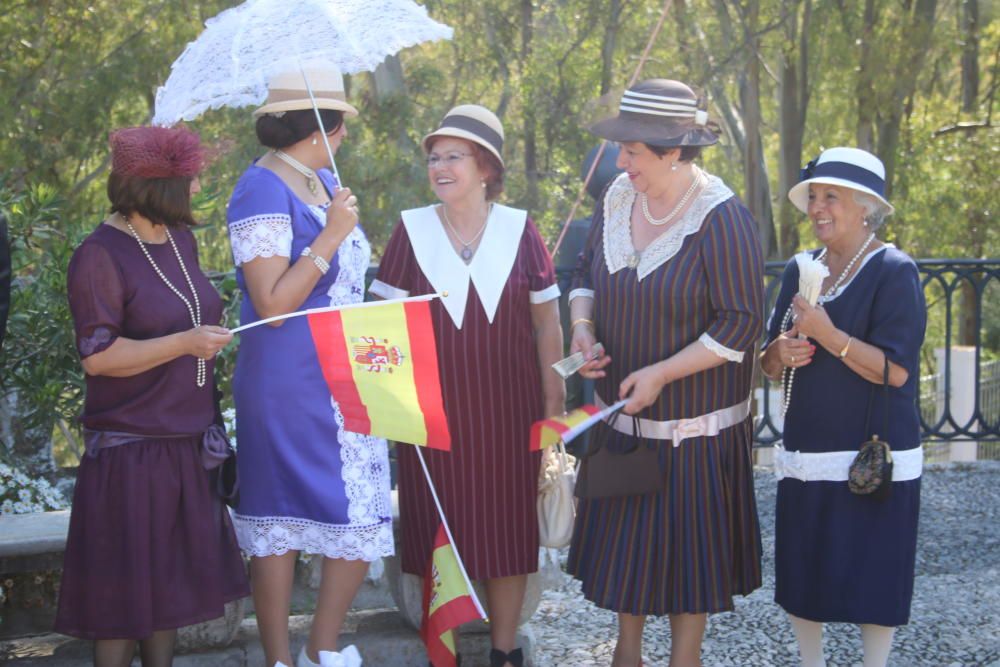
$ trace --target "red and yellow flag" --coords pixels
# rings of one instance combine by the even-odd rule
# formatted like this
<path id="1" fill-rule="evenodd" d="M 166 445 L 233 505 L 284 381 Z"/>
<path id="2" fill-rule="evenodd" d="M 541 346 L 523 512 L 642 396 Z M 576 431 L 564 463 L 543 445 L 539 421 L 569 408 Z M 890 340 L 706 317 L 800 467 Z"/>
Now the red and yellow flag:
<path id="1" fill-rule="evenodd" d="M 433 667 L 456 667 L 456 650 L 453 629 L 463 624 L 486 616 L 467 584 L 452 544 L 449 540 L 443 524 L 439 524 L 432 555 L 424 582 L 424 611 L 421 629 L 421 636 L 426 646 L 429 660 Z"/>
<path id="2" fill-rule="evenodd" d="M 331 394 L 340 406 L 347 430 L 442 450 L 450 450 L 450 436 L 443 406 L 435 339 L 428 300 L 395 303 L 375 304 L 307 315 L 321 367 Z"/>
<path id="3" fill-rule="evenodd" d="M 580 426 L 593 419 L 600 413 L 600 409 L 593 405 L 585 405 L 562 416 L 537 421 L 532 426 L 530 440 L 530 451 L 537 451 L 552 446 Z M 567 436 L 566 441 L 573 438 Z"/>

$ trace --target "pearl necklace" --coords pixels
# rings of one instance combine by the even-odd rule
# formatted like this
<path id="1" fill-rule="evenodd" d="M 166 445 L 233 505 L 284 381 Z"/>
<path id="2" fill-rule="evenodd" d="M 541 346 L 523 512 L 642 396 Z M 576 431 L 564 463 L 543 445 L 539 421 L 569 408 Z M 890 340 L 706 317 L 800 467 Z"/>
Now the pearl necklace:
<path id="1" fill-rule="evenodd" d="M 876 237 L 873 232 L 862 245 L 857 252 L 824 295 L 830 297 L 834 295 L 842 282 L 847 278 L 854 266 Z M 782 418 L 787 414 L 796 367 L 785 367 L 782 376 Z M 793 306 L 789 305 L 782 322 L 781 331 L 787 331 L 792 318 Z M 827 248 L 824 248 L 816 259 L 823 260 L 827 252 Z"/>
<path id="2" fill-rule="evenodd" d="M 648 196 L 644 193 L 639 193 L 642 214 L 648 223 L 654 226 L 662 226 L 667 224 L 672 221 L 688 202 L 700 184 L 701 182 L 700 174 L 695 172 L 690 186 L 674 207 L 665 217 L 657 219 L 653 217 L 648 208 Z"/>
<path id="3" fill-rule="evenodd" d="M 848 276 L 856 263 L 863 255 L 875 238 L 875 234 L 873 232 L 862 245 L 827 291 L 825 296 L 829 297 L 834 295 L 840 285 Z M 821 261 L 825 259 L 828 249 L 824 247 L 817 259 Z"/>
<path id="4" fill-rule="evenodd" d="M 174 240 L 168 228 L 164 228 L 168 240 L 179 263 L 184 276 L 193 296 L 194 305 L 172 284 L 154 261 L 145 244 L 128 218 L 119 213 L 132 235 L 136 240 L 145 256 L 156 273 L 172 292 L 182 300 L 188 311 L 194 327 L 201 326 L 201 317 L 200 302 L 192 280 Z M 198 387 L 204 387 L 206 383 L 206 359 L 197 358 L 196 383 Z"/>
<path id="5" fill-rule="evenodd" d="M 479 238 L 485 230 L 490 216 L 492 212 L 493 204 L 490 202 L 485 219 L 479 230 L 471 240 L 467 242 L 463 240 L 451 222 L 447 214 L 446 206 L 442 203 L 441 208 L 443 218 L 447 226 L 453 235 L 463 247 L 459 254 L 463 260 L 467 263 L 472 259 L 474 252 L 471 247 Z"/>
<path id="6" fill-rule="evenodd" d="M 271 151 L 273 155 L 284 162 L 303 175 L 306 179 L 307 186 L 311 194 L 318 195 L 318 181 L 316 172 L 281 150 L 275 149 Z"/>

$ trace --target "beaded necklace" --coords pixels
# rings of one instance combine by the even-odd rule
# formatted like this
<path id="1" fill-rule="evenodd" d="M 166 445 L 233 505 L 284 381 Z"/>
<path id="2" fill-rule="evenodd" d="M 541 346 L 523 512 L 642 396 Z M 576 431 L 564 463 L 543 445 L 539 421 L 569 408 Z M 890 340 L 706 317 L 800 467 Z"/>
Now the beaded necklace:
<path id="1" fill-rule="evenodd" d="M 169 289 L 182 300 L 188 311 L 194 327 L 200 327 L 202 322 L 199 297 L 184 262 L 176 244 L 168 228 L 164 228 L 169 242 L 177 259 L 193 297 L 194 305 L 169 280 L 155 262 L 138 233 L 127 217 L 119 213 L 132 235 L 136 240 L 144 255 L 156 273 Z M 196 383 L 198 387 L 204 387 L 206 383 L 206 359 L 197 358 Z"/>

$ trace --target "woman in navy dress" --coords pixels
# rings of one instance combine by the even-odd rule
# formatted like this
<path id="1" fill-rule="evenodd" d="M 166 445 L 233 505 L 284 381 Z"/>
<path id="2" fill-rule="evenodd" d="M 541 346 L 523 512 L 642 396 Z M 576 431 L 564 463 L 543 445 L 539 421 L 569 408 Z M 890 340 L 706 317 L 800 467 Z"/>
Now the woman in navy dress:
<path id="1" fill-rule="evenodd" d="M 221 325 L 222 299 L 199 268 L 190 202 L 204 158 L 196 136 L 186 130 L 144 127 L 119 130 L 111 135 L 112 167 L 107 186 L 112 212 L 75 251 L 68 270 L 67 288 L 86 384 L 83 424 L 87 453 L 79 461 L 55 631 L 95 641 L 94 662 L 97 667 L 124 667 L 130 664 L 138 641 L 144 667 L 166 667 L 171 664 L 176 628 L 222 616 L 225 603 L 249 594 L 245 571 L 227 510 L 216 493 L 208 467 L 220 460 L 203 450 L 216 418 L 213 372 L 215 354 L 233 339 Z"/>
<path id="2" fill-rule="evenodd" d="M 803 170 L 803 180 L 788 193 L 792 203 L 809 216 L 822 247 L 812 253 L 830 268 L 816 308 L 799 295 L 797 262 L 789 261 L 768 329 L 768 342 L 760 360 L 765 374 L 778 380 L 785 368 L 795 369 L 784 426 L 783 447 L 778 447 L 775 468 L 779 479 L 776 512 L 776 601 L 788 612 L 805 667 L 825 666 L 822 648 L 822 623 L 843 622 L 861 624 L 865 667 L 878 667 L 887 664 L 894 628 L 908 622 L 913 587 L 922 459 L 916 399 L 920 350 L 926 326 L 926 310 L 917 267 L 905 253 L 877 239 L 875 231 L 893 209 L 884 196 L 884 166 L 875 156 L 855 148 L 830 148 Z M 892 446 L 894 465 L 890 494 L 884 501 L 851 493 L 846 482 L 849 467 L 861 443 L 871 438 L 873 431 Z M 885 361 L 890 365 L 888 393 L 881 388 Z M 782 331 L 790 308 L 792 328 Z M 865 426 L 871 398 L 871 426 Z"/>
<path id="3" fill-rule="evenodd" d="M 330 397 L 306 316 L 254 327 L 242 333 L 233 384 L 240 454 L 241 498 L 233 516 L 241 548 L 250 556 L 254 601 L 268 667 L 291 663 L 288 620 L 295 560 L 299 552 L 324 555 L 321 584 L 309 640 L 296 659 L 296 667 L 306 667 L 341 658 L 347 667 L 361 664 L 356 647 L 347 647 L 335 657 L 341 625 L 371 561 L 393 553 L 387 443 L 383 440 L 346 431 L 339 405 Z M 227 215 L 237 279 L 242 295 L 241 320 L 243 324 L 298 310 L 361 302 L 371 248 L 358 222 L 356 198 L 334 180 L 325 142 L 335 151 L 347 134 L 344 118 L 358 113 L 344 98 L 342 77 L 336 69 L 306 69 L 323 122 L 320 129 L 301 70 L 278 75 L 269 82 L 269 101 L 255 112 L 257 139 L 271 150 L 248 167 L 234 189 Z"/>
<path id="4" fill-rule="evenodd" d="M 733 610 L 733 595 L 746 595 L 760 585 L 760 537 L 753 490 L 749 402 L 755 347 L 762 330 L 763 261 L 754 219 L 725 183 L 697 167 L 692 160 L 718 139 L 693 91 L 681 82 L 657 79 L 642 82 L 625 92 L 618 117 L 594 125 L 595 135 L 620 142 L 618 166 L 626 171 L 609 185 L 597 210 L 570 295 L 572 348 L 589 355 L 595 342 L 602 342 L 609 355 L 589 363 L 581 372 L 596 379 L 597 402 L 609 405 L 626 396 L 625 416 L 597 425 L 591 443 L 604 441 L 605 454 L 594 453 L 584 461 L 578 491 L 581 496 L 568 564 L 568 571 L 582 581 L 584 595 L 600 607 L 618 612 L 619 630 L 612 666 L 631 667 L 641 663 L 642 632 L 646 615 L 669 615 L 671 631 L 671 667 L 699 666 L 701 643 L 708 613 Z"/>

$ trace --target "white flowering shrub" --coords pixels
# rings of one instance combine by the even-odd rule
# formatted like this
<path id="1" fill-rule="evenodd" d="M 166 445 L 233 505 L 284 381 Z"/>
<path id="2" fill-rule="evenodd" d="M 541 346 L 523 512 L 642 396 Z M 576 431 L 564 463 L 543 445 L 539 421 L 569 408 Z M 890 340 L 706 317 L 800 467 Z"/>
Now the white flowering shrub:
<path id="1" fill-rule="evenodd" d="M 69 506 L 59 492 L 44 479 L 31 479 L 21 471 L 6 464 L 0 463 L 0 516 L 64 509 Z"/>
<path id="2" fill-rule="evenodd" d="M 234 408 L 230 407 L 222 410 L 222 415 L 227 436 L 232 446 L 235 448 L 237 447 L 236 430 L 236 413 Z"/>

